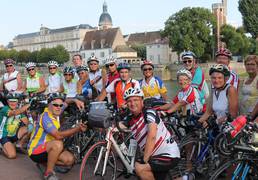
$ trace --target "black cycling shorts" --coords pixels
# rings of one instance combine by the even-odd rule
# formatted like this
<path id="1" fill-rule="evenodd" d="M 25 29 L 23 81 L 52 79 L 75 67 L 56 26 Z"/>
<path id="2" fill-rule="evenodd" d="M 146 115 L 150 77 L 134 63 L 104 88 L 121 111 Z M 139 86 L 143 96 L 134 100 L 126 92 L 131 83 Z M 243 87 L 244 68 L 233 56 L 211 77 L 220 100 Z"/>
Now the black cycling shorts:
<path id="1" fill-rule="evenodd" d="M 0 143 L 1 143 L 3 147 L 5 143 L 6 144 L 8 142 L 14 143 L 18 141 L 18 138 L 16 134 L 15 136 L 11 137 L 5 137 L 1 139 L 0 138 Z"/>
<path id="2" fill-rule="evenodd" d="M 155 155 L 157 156 L 151 156 L 149 161 L 147 162 L 150 164 L 152 171 L 152 172 L 156 173 L 154 172 L 167 172 L 171 169 L 172 169 L 177 166 L 178 162 L 179 162 L 179 158 L 173 158 L 165 156 L 159 155 Z"/>
<path id="3" fill-rule="evenodd" d="M 42 163 L 47 163 L 48 159 L 48 155 L 46 151 L 45 152 L 38 154 L 35 155 L 35 154 L 30 155 L 31 160 L 37 163 L 44 164 Z"/>

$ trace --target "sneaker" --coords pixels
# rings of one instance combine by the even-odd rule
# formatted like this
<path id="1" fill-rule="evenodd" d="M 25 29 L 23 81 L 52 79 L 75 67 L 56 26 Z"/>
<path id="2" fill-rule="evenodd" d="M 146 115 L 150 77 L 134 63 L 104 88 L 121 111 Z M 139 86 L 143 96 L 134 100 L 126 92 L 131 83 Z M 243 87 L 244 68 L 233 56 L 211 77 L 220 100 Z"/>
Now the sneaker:
<path id="1" fill-rule="evenodd" d="M 56 175 L 54 172 L 50 172 L 52 173 L 48 173 L 47 175 L 44 175 L 44 180 L 60 180 Z"/>

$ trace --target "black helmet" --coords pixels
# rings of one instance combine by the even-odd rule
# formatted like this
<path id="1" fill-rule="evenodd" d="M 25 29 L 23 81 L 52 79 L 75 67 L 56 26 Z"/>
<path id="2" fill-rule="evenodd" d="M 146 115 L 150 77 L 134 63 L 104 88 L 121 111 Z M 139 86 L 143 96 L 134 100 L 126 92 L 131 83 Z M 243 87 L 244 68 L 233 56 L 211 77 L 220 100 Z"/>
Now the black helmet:
<path id="1" fill-rule="evenodd" d="M 52 93 L 48 94 L 48 100 L 47 98 L 48 102 L 49 103 L 50 103 L 54 100 L 56 99 L 60 99 L 64 101 L 65 101 L 66 95 L 62 93 L 56 92 L 57 93 Z"/>
<path id="2" fill-rule="evenodd" d="M 74 76 L 74 69 L 70 66 L 68 66 L 64 68 L 63 73 L 64 74 L 68 73 L 72 73 Z"/>
<path id="3" fill-rule="evenodd" d="M 85 66 L 80 66 L 76 68 L 76 72 L 79 73 L 81 71 L 88 71 L 88 68 Z"/>
<path id="4" fill-rule="evenodd" d="M 221 64 L 218 64 L 214 65 L 210 68 L 209 73 L 210 76 L 213 72 L 217 72 L 222 73 L 226 78 L 226 76 L 230 76 L 230 72 L 229 68 L 225 65 Z"/>
<path id="5" fill-rule="evenodd" d="M 20 94 L 16 93 L 12 92 L 14 93 L 11 92 L 7 94 L 6 99 L 8 100 L 12 100 L 10 99 L 14 100 L 14 99 L 18 101 L 19 97 L 20 99 Z"/>

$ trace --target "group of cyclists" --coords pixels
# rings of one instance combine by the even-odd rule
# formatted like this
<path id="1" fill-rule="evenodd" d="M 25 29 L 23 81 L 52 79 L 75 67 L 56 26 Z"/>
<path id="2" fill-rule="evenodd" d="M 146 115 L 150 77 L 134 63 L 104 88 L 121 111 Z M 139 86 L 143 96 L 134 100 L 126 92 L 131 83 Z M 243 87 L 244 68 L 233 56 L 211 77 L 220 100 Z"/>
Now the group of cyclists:
<path id="1" fill-rule="evenodd" d="M 76 106 L 80 109 L 84 109 L 85 103 L 76 97 L 80 95 L 93 101 L 107 101 L 116 105 L 116 109 L 120 112 L 130 111 L 130 113 L 122 119 L 126 122 L 144 155 L 135 162 L 135 171 L 140 180 L 163 179 L 162 175 L 177 165 L 180 160 L 180 152 L 177 144 L 164 124 L 158 111 L 165 111 L 169 113 L 179 111 L 186 116 L 191 116 L 201 123 L 204 128 L 208 126 L 207 120 L 212 115 L 216 115 L 216 122 L 219 126 L 226 122 L 228 117 L 235 118 L 241 114 L 250 114 L 257 122 L 258 106 L 258 56 L 250 55 L 245 59 L 244 63 L 248 76 L 244 81 L 241 89 L 239 85 L 240 81 L 236 72 L 231 69 L 229 65 L 232 58 L 232 53 L 228 49 L 222 48 L 216 52 L 216 64 L 209 68 L 211 86 L 209 90 L 204 71 L 198 64 L 196 55 L 190 51 L 183 52 L 181 58 L 183 66 L 177 73 L 177 83 L 180 88 L 173 100 L 168 102 L 167 90 L 162 80 L 154 74 L 155 67 L 150 60 L 144 60 L 141 66 L 143 77 L 140 81 L 133 79 L 130 64 L 123 62 L 119 63 L 117 59 L 110 57 L 105 62 L 105 66 L 101 69 L 99 60 L 93 55 L 87 61 L 87 66 L 84 65 L 81 55 L 77 54 L 73 56 L 73 66 L 66 66 L 62 71 L 56 61 L 48 61 L 48 74 L 40 74 L 34 62 L 30 62 L 25 65 L 28 75 L 23 81 L 22 74 L 15 69 L 15 61 L 7 58 L 4 62 L 6 70 L 3 76 L 0 90 L 8 93 L 5 97 L 7 101 L 0 103 L 0 138 L 3 154 L 8 158 L 16 158 L 16 149 L 15 145 L 23 149 L 27 141 L 27 152 L 31 160 L 37 163 L 47 165 L 44 174 L 44 179 L 58 179 L 54 170 L 55 165 L 72 166 L 74 162 L 73 154 L 66 150 L 63 145 L 63 139 L 79 132 L 87 131 L 87 124 L 79 123 L 73 128 L 61 131 L 60 116 L 68 106 Z M 32 97 L 40 93 L 47 94 L 47 106 L 37 119 L 32 122 L 24 115 L 30 106 L 30 103 L 19 106 L 19 93 L 25 93 Z M 145 101 L 150 99 L 158 101 L 167 103 L 156 108 L 146 107 Z M 239 101 L 239 94 L 242 94 Z"/>

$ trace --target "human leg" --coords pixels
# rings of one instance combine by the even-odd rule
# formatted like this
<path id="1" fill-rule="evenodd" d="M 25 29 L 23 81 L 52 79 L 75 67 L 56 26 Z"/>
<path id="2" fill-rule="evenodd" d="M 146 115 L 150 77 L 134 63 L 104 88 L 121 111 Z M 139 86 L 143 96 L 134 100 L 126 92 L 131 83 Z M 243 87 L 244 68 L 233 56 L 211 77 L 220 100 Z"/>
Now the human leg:
<path id="1" fill-rule="evenodd" d="M 135 164 L 135 170 L 138 177 L 142 180 L 155 180 L 154 175 L 152 171 L 151 166 L 148 164 L 141 164 L 137 162 Z"/>
<path id="2" fill-rule="evenodd" d="M 10 159 L 15 159 L 16 157 L 16 150 L 14 146 L 11 141 L 10 141 L 8 137 L 4 137 L 6 138 L 1 139 L 1 141 L 3 148 L 3 152 L 6 157 Z"/>

